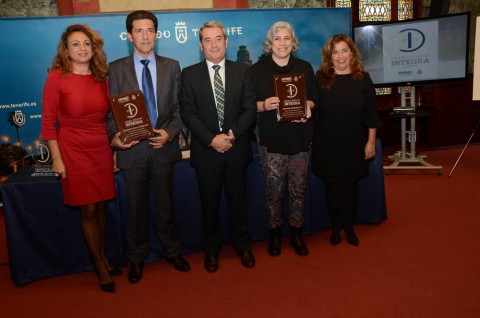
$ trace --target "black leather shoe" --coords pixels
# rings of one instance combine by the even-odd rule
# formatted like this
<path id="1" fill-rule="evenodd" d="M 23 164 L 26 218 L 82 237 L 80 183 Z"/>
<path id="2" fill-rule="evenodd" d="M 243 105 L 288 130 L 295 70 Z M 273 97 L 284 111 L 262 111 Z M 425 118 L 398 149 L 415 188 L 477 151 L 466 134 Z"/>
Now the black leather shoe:
<path id="1" fill-rule="evenodd" d="M 281 253 L 281 227 L 271 228 L 270 231 L 269 241 L 268 250 L 269 254 L 273 256 L 279 256 Z"/>
<path id="2" fill-rule="evenodd" d="M 253 268 L 255 265 L 255 258 L 252 252 L 250 251 L 244 251 L 242 252 L 238 252 L 237 255 L 240 256 L 241 260 L 241 264 L 245 267 L 249 268 Z"/>
<path id="3" fill-rule="evenodd" d="M 205 258 L 204 265 L 207 272 L 212 273 L 216 272 L 218 270 L 219 266 L 217 257 L 213 256 L 205 256 Z"/>
<path id="4" fill-rule="evenodd" d="M 347 238 L 347 242 L 352 245 L 355 246 L 359 246 L 359 240 L 353 228 L 353 227 L 349 228 L 345 228 L 345 230 Z"/>
<path id="5" fill-rule="evenodd" d="M 338 245 L 341 241 L 340 229 L 338 228 L 334 228 L 333 230 L 332 228 L 332 232 L 330 237 L 330 241 L 331 245 Z"/>
<path id="6" fill-rule="evenodd" d="M 104 284 L 101 284 L 100 282 L 100 289 L 105 292 L 112 293 L 116 292 L 115 291 L 115 284 L 112 280 L 112 282 Z"/>
<path id="7" fill-rule="evenodd" d="M 179 255 L 169 258 L 166 259 L 168 263 L 172 264 L 176 270 L 184 272 L 186 272 L 190 271 L 190 266 L 187 260 L 181 255 Z"/>
<path id="8" fill-rule="evenodd" d="M 139 282 L 143 277 L 143 262 L 139 263 L 131 263 L 131 266 L 128 275 L 128 279 L 131 284 L 135 284 Z"/>

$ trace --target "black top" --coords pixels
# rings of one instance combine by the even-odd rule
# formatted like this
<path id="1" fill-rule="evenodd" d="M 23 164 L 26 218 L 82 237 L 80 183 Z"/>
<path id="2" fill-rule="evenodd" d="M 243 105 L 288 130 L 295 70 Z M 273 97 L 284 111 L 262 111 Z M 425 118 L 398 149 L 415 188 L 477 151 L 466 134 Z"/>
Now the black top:
<path id="1" fill-rule="evenodd" d="M 313 128 L 313 123 L 311 119 L 304 124 L 300 123 L 284 122 L 278 124 L 275 110 L 258 113 L 258 129 L 260 145 L 265 146 L 269 152 L 290 155 L 309 151 L 312 138 Z M 273 76 L 276 74 L 301 73 L 305 74 L 305 85 L 307 100 L 311 100 L 317 105 L 318 95 L 316 88 L 314 73 L 311 65 L 307 62 L 291 55 L 288 64 L 282 67 L 276 64 L 270 55 L 265 57 L 251 67 L 252 76 L 254 80 L 257 101 L 263 101 L 267 98 L 275 96 L 275 92 L 273 84 Z"/>
<path id="2" fill-rule="evenodd" d="M 319 88 L 320 101 L 314 120 L 314 133 L 312 151 L 312 171 L 320 176 L 346 178 L 360 177 L 368 174 L 368 160 L 364 160 L 365 154 L 364 148 L 368 139 L 368 128 L 376 128 L 381 126 L 376 105 L 376 96 L 374 86 L 368 73 L 363 73 L 363 80 L 355 80 L 350 74 L 344 75 L 336 75 L 336 81 L 330 89 Z"/>

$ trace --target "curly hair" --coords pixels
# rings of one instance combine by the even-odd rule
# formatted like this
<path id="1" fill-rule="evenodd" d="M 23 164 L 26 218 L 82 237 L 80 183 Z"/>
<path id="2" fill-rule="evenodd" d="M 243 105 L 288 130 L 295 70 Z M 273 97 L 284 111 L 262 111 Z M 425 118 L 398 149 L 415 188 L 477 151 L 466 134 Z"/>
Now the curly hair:
<path id="1" fill-rule="evenodd" d="M 352 56 L 350 64 L 351 76 L 356 80 L 361 80 L 363 77 L 363 65 L 361 61 L 361 56 L 359 51 L 352 39 L 348 36 L 343 34 L 337 34 L 330 38 L 327 42 L 322 49 L 322 62 L 319 69 L 316 74 L 316 76 L 319 81 L 321 87 L 328 89 L 332 87 L 335 82 L 336 77 L 335 72 L 332 61 L 332 54 L 334 50 L 335 45 L 340 42 L 345 42 L 351 50 Z"/>
<path id="2" fill-rule="evenodd" d="M 82 32 L 90 39 L 92 46 L 92 57 L 89 63 L 90 69 L 96 80 L 100 82 L 104 82 L 107 79 L 108 71 L 106 55 L 103 49 L 104 43 L 99 34 L 86 25 L 79 24 L 68 26 L 62 35 L 57 49 L 57 53 L 53 60 L 52 66 L 52 70 L 60 69 L 63 74 L 68 74 L 73 72 L 73 68 L 72 63 L 68 54 L 68 39 L 73 32 Z"/>
<path id="3" fill-rule="evenodd" d="M 300 42 L 291 24 L 287 22 L 283 21 L 277 21 L 271 26 L 267 32 L 266 37 L 263 43 L 263 52 L 267 55 L 272 55 L 272 44 L 273 40 L 276 35 L 281 29 L 285 29 L 291 34 L 293 42 L 292 49 L 292 53 L 297 51 L 299 48 Z"/>

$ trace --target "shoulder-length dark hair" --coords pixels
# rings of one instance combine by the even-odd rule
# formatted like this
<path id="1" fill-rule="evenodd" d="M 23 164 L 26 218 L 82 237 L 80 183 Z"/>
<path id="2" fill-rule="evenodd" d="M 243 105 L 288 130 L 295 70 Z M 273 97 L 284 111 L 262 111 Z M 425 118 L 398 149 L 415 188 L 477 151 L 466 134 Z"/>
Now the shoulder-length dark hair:
<path id="1" fill-rule="evenodd" d="M 91 71 L 97 81 L 102 82 L 107 79 L 108 71 L 106 55 L 103 49 L 104 43 L 99 34 L 86 25 L 80 24 L 76 24 L 68 27 L 62 35 L 57 49 L 57 53 L 52 64 L 52 70 L 60 69 L 64 74 L 73 73 L 73 68 L 72 63 L 68 55 L 68 39 L 71 34 L 75 32 L 82 32 L 88 37 L 92 45 L 92 57 L 89 63 Z"/>
<path id="2" fill-rule="evenodd" d="M 361 61 L 361 56 L 359 51 L 352 39 L 348 36 L 343 34 L 337 34 L 330 38 L 327 42 L 322 49 L 322 62 L 316 76 L 319 81 L 321 87 L 328 89 L 332 87 L 335 82 L 336 77 L 335 72 L 332 61 L 332 55 L 334 48 L 336 44 L 343 41 L 347 44 L 351 51 L 352 55 L 350 67 L 351 72 L 351 76 L 356 80 L 361 80 L 363 77 L 363 65 Z"/>

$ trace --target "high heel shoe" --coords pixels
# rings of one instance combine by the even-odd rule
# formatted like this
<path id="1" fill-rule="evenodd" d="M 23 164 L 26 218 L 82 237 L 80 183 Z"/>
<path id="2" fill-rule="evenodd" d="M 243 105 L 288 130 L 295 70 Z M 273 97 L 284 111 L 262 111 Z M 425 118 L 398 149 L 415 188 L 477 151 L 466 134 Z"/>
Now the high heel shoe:
<path id="1" fill-rule="evenodd" d="M 101 281 L 100 272 L 98 269 L 98 268 L 94 262 L 93 263 L 93 269 L 99 281 L 99 285 L 101 290 L 105 292 L 111 293 L 115 292 L 115 284 L 113 280 L 111 282 L 107 283 L 102 283 Z M 112 279 L 111 276 L 110 271 L 105 265 L 105 268 L 107 271 L 110 279 Z M 116 268 L 114 266 L 114 268 L 112 270 Z"/>
<path id="2" fill-rule="evenodd" d="M 115 291 L 115 283 L 113 280 L 112 282 L 104 284 L 100 283 L 100 289 L 105 292 L 112 293 L 116 292 Z"/>

